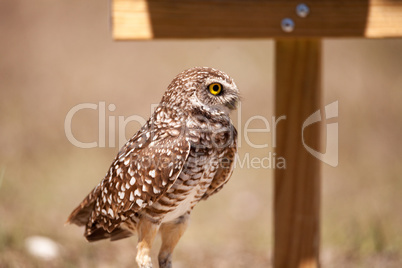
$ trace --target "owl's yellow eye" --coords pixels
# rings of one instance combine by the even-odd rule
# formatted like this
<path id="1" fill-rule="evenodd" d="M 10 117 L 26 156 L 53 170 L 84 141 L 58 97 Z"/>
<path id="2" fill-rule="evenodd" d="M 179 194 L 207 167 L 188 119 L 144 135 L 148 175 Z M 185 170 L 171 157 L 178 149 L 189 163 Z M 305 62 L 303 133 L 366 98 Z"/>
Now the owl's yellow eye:
<path id="1" fill-rule="evenodd" d="M 222 89 L 222 85 L 218 83 L 213 83 L 208 86 L 209 90 L 210 93 L 214 95 L 219 95 L 221 93 Z"/>

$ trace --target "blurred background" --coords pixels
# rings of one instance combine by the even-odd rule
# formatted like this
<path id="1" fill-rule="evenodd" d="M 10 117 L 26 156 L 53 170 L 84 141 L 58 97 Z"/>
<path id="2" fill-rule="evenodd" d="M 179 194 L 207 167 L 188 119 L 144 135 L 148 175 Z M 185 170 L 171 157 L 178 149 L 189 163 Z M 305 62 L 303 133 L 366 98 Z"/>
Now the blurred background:
<path id="1" fill-rule="evenodd" d="M 138 121 L 119 122 L 134 114 L 147 120 L 151 112 L 151 104 L 158 103 L 165 89 L 176 74 L 192 66 L 209 66 L 223 70 L 234 78 L 243 96 L 240 112 L 233 115 L 234 124 L 242 127 L 251 116 L 263 116 L 270 121 L 273 114 L 273 40 L 246 40 L 116 42 L 111 39 L 108 1 L 45 1 L 1 0 L 0 5 L 0 212 L 0 267 L 133 267 L 135 259 L 136 237 L 116 242 L 102 241 L 89 245 L 82 236 L 83 230 L 75 226 L 63 226 L 71 211 L 103 177 L 118 150 L 119 136 L 129 137 L 141 127 Z M 321 262 L 324 267 L 402 267 L 402 164 L 402 40 L 329 39 L 324 41 L 323 73 L 324 105 L 339 100 L 339 167 L 323 165 Z M 175 267 L 271 267 L 272 243 L 272 202 L 273 168 L 255 168 L 244 166 L 236 169 L 230 183 L 217 195 L 198 205 L 192 213 L 192 221 L 174 253 Z M 67 114 L 75 106 L 84 103 L 96 104 L 97 109 L 85 109 L 75 113 L 70 127 L 76 139 L 82 142 L 99 142 L 99 108 L 104 102 L 106 123 L 105 146 L 85 149 L 74 146 L 67 138 L 64 125 Z M 241 160 L 247 155 L 261 159 L 273 152 L 271 133 L 249 133 L 249 140 L 255 144 L 269 143 L 266 149 L 254 149 L 245 141 L 243 131 L 239 155 Z M 37 257 L 29 250 L 33 236 L 49 237 L 57 246 L 53 255 Z M 249 127 L 264 128 L 263 121 L 254 120 Z M 158 237 L 153 255 L 157 255 Z M 108 109 L 111 103 L 116 109 Z"/>

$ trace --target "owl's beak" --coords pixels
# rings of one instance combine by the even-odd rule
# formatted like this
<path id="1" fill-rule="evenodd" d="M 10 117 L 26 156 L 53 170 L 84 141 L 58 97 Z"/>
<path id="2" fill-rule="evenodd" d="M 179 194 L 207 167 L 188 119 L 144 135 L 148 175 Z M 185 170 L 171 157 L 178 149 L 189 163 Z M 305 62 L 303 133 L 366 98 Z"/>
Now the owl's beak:
<path id="1" fill-rule="evenodd" d="M 225 103 L 225 106 L 231 110 L 235 110 L 237 107 L 238 101 L 237 99 L 233 99 Z"/>

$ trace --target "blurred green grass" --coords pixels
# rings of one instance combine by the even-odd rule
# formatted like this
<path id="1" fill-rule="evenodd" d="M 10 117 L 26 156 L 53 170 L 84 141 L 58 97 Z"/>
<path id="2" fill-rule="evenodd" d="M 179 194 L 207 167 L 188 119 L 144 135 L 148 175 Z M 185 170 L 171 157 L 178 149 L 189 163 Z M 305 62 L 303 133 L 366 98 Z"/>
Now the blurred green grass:
<path id="1" fill-rule="evenodd" d="M 52 2 L 42 0 L 33 2 L 3 0 L 1 32 L 5 38 L 0 44 L 2 54 L 0 65 L 0 267 L 128 267 L 134 264 L 136 239 L 132 238 L 112 243 L 105 241 L 89 245 L 82 236 L 83 230 L 74 226 L 63 226 L 68 214 L 100 180 L 117 152 L 118 148 L 79 149 L 68 142 L 64 130 L 65 116 L 72 107 L 81 103 L 114 103 L 117 109 L 106 116 L 128 116 L 134 114 L 147 118 L 150 113 L 150 103 L 158 103 L 169 81 L 181 70 L 195 66 L 211 66 L 227 72 L 235 79 L 243 97 L 241 117 L 234 115 L 235 124 L 243 126 L 252 115 L 273 116 L 273 40 L 235 41 L 191 41 L 113 42 L 109 31 L 107 3 L 62 1 Z M 400 164 L 402 157 L 402 77 L 402 40 L 350 40 L 329 40 L 324 42 L 324 105 L 339 100 L 339 166 L 334 168 L 323 165 L 322 201 L 322 235 L 321 258 L 324 267 L 400 267 L 402 263 L 402 215 L 401 210 L 402 168 Z M 193 212 L 190 227 L 180 242 L 174 256 L 176 267 L 270 267 L 272 245 L 272 169 L 236 169 L 229 184 L 217 195 L 198 205 Z M 52 239 L 62 246 L 61 256 L 54 261 L 46 262 L 30 256 L 24 246 L 25 239 L 33 235 L 42 235 Z M 73 132 L 80 140 L 88 142 L 98 139 L 97 111 L 78 113 L 73 122 Z M 273 150 L 270 133 L 250 134 L 254 143 L 261 144 L 268 141 L 269 147 L 263 150 L 251 148 L 243 138 L 239 154 L 242 159 L 247 152 L 252 157 L 263 157 Z M 129 123 L 125 131 L 127 138 L 139 128 L 137 123 Z"/>

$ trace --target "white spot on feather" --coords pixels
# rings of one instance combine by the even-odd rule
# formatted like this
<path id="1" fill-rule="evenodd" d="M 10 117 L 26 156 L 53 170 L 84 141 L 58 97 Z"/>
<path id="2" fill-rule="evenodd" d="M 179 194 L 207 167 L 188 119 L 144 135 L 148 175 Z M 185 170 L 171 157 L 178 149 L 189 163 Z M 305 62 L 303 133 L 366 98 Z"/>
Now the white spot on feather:
<path id="1" fill-rule="evenodd" d="M 136 181 L 135 177 L 132 177 L 130 181 L 130 185 L 134 185 Z"/>
<path id="2" fill-rule="evenodd" d="M 114 214 L 112 209 L 110 207 L 108 210 L 108 214 L 113 217 L 114 217 Z"/>
<path id="3" fill-rule="evenodd" d="M 137 199 L 136 202 L 141 208 L 143 205 L 143 200 L 139 199 Z"/>
<path id="4" fill-rule="evenodd" d="M 176 129 L 171 129 L 170 131 L 169 129 L 169 134 L 173 136 L 178 136 L 180 133 L 180 131 Z"/>
<path id="5" fill-rule="evenodd" d="M 141 194 L 139 190 L 137 188 L 134 192 L 135 197 L 136 196 L 140 196 Z"/>
<path id="6" fill-rule="evenodd" d="M 154 194 L 159 194 L 161 191 L 154 187 L 153 186 L 153 190 Z"/>

